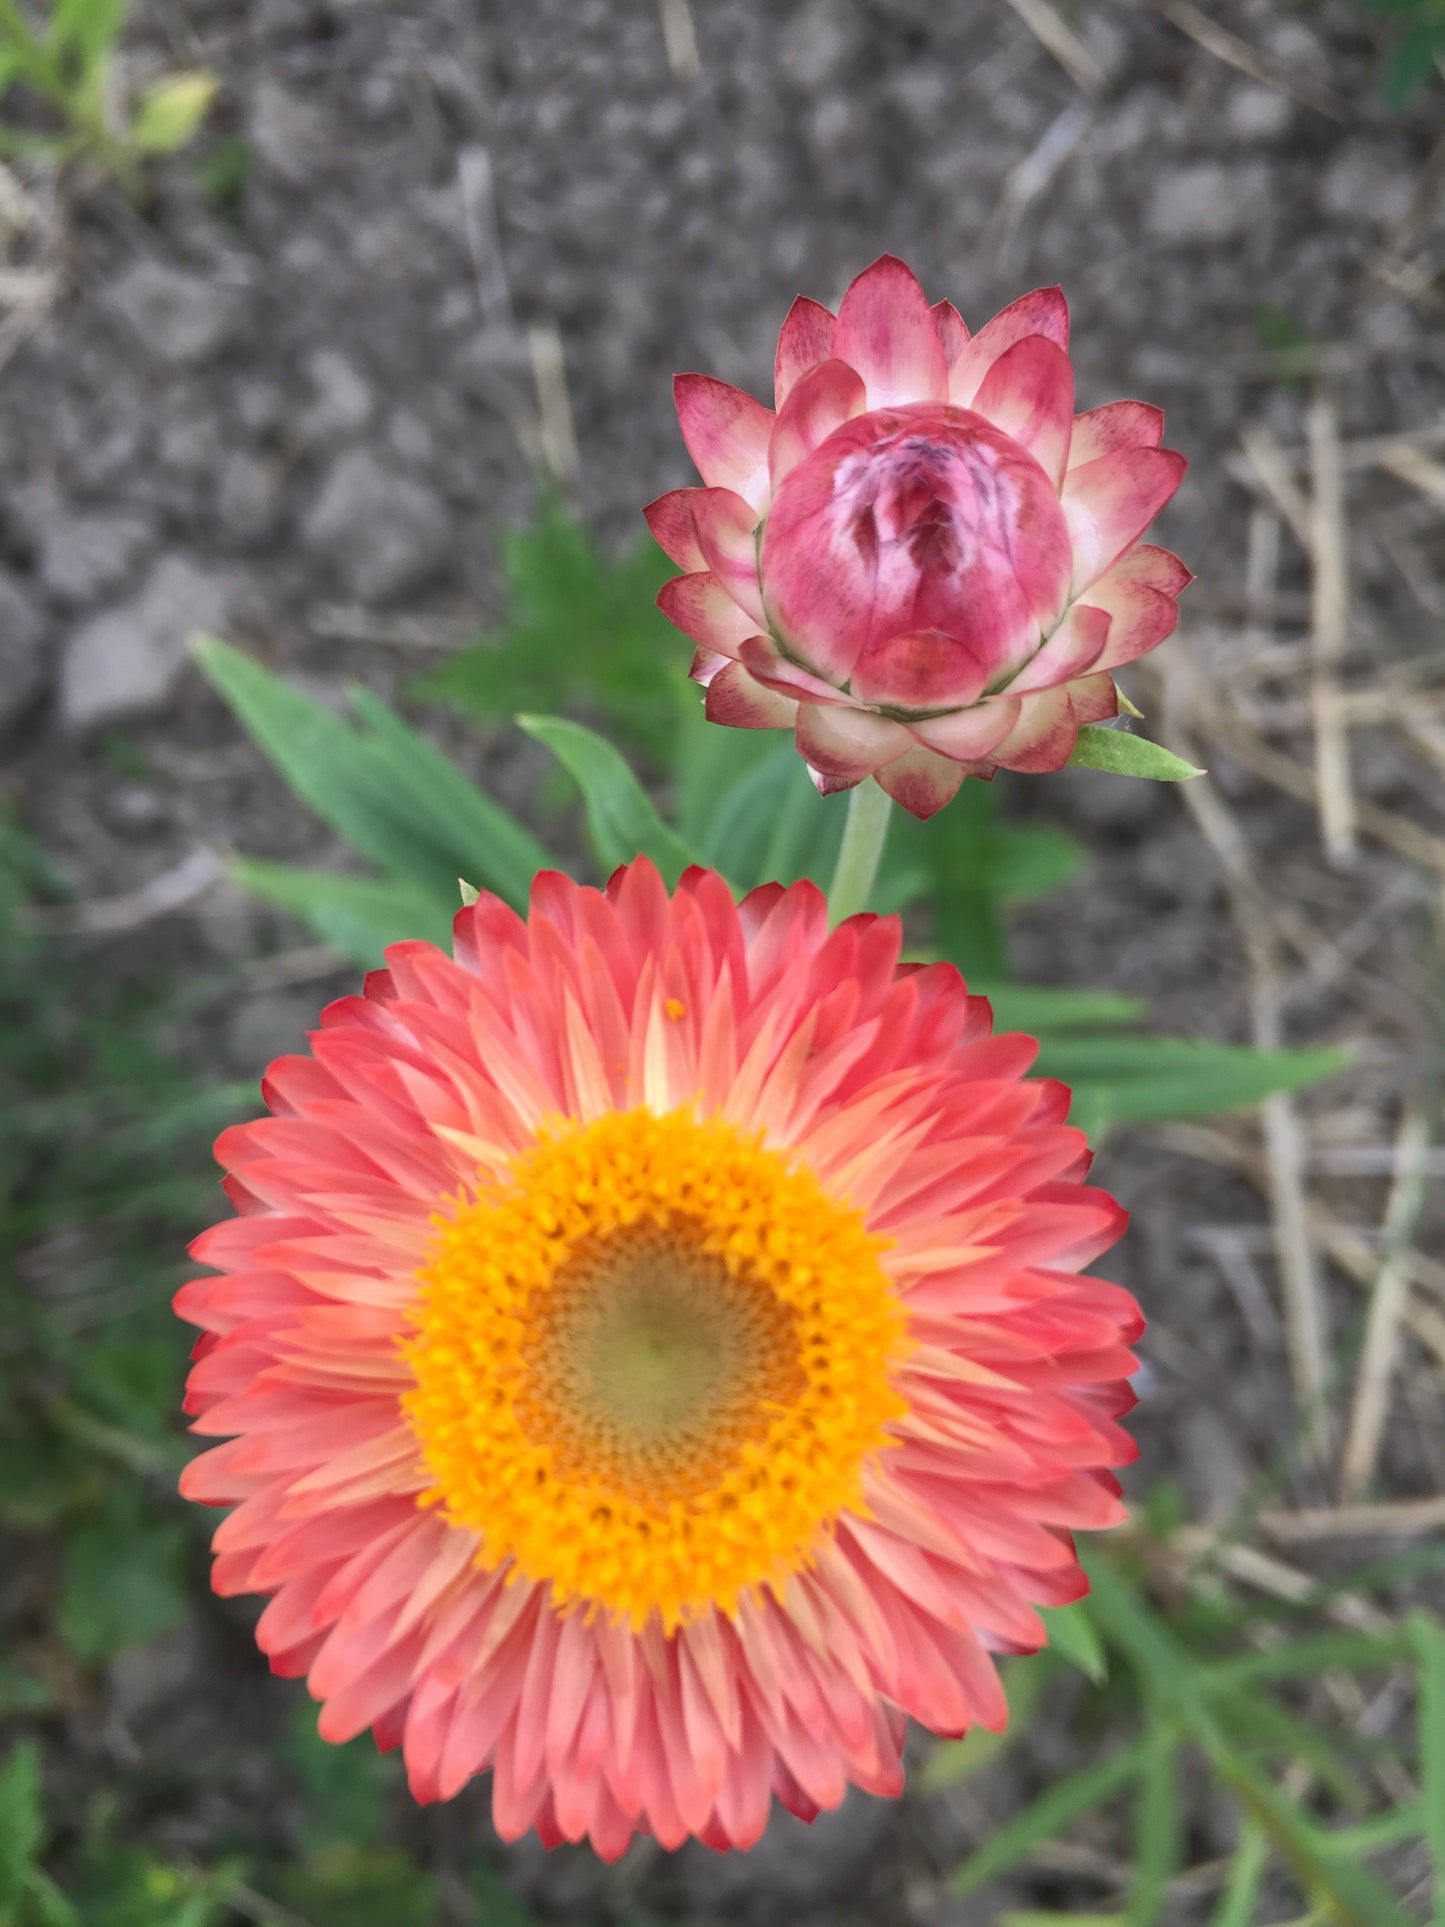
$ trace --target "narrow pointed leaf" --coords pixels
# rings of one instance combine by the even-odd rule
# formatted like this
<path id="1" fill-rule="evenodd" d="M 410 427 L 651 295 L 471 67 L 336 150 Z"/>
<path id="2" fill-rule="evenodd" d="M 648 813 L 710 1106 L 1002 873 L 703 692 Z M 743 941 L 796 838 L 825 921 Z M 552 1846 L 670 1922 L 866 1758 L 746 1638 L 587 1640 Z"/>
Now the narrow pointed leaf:
<path id="1" fill-rule="evenodd" d="M 557 717 L 518 716 L 518 724 L 552 751 L 576 782 L 582 794 L 590 840 L 604 874 L 642 854 L 653 860 L 670 888 L 682 871 L 698 859 L 674 830 L 665 825 L 626 761 L 610 743 L 581 725 Z"/>
<path id="2" fill-rule="evenodd" d="M 1071 764 L 1117 774 L 1162 781 L 1184 781 L 1203 775 L 1204 771 L 1148 739 L 1102 725 L 1086 725 L 1080 728 L 1076 746 L 1069 760 Z"/>

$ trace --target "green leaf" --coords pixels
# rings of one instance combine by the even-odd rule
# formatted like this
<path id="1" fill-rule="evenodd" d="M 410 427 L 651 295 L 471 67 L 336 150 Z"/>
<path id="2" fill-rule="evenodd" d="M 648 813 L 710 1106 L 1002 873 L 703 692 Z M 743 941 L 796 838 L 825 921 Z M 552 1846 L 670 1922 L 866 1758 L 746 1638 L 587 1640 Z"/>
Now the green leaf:
<path id="1" fill-rule="evenodd" d="M 1134 1867 L 1126 1919 L 1129 1927 L 1154 1927 L 1163 1920 L 1170 1883 L 1179 1869 L 1183 1826 L 1178 1789 L 1178 1733 L 1157 1716 L 1148 1735 L 1148 1753 L 1141 1775 L 1136 1814 Z"/>
<path id="2" fill-rule="evenodd" d="M 1020 1030 L 1041 1038 L 1048 1033 L 1107 1029 L 1141 1022 L 1147 1009 L 1141 1000 L 1106 992 L 1016 985 L 1007 983 L 970 980 L 969 990 L 990 1000 L 997 1030 Z"/>
<path id="3" fill-rule="evenodd" d="M 1445 1922 L 1445 1632 L 1438 1619 L 1421 1612 L 1413 1614 L 1408 1628 L 1418 1661 L 1420 1682 L 1418 1723 L 1421 1735 L 1421 1774 L 1424 1829 L 1430 1846 L 1433 1880 L 1433 1918 Z"/>
<path id="4" fill-rule="evenodd" d="M 18 1907 L 43 1843 L 44 1831 L 41 1801 L 40 1760 L 38 1748 L 33 1741 L 23 1741 L 12 1750 L 0 1770 L 0 1918 L 8 1917 L 11 1910 Z"/>
<path id="5" fill-rule="evenodd" d="M 967 977 L 1003 981 L 1007 972 L 1002 913 L 1009 905 L 1032 899 L 1072 879 L 1087 860 L 1082 846 L 1066 833 L 1046 824 L 1009 824 L 999 821 L 995 787 L 975 781 L 965 783 L 954 803 L 923 824 L 898 810 L 890 823 L 887 871 L 923 870 L 929 880 L 926 892 L 933 914 L 933 950 L 958 966 Z"/>
<path id="6" fill-rule="evenodd" d="M 470 713 L 496 718 L 520 711 L 550 713 L 582 702 L 596 707 L 615 731 L 665 756 L 671 751 L 678 689 L 687 690 L 688 643 L 654 606 L 658 589 L 677 569 L 645 533 L 615 564 L 599 558 L 590 535 L 554 490 L 540 500 L 534 527 L 511 532 L 501 543 L 508 613 L 499 628 L 419 682 L 417 693 L 440 698 Z"/>
<path id="7" fill-rule="evenodd" d="M 1206 773 L 1161 746 L 1117 728 L 1086 724 L 1080 728 L 1076 746 L 1069 760 L 1071 765 L 1092 768 L 1111 773 L 1162 781 L 1179 781 L 1191 779 Z"/>
<path id="8" fill-rule="evenodd" d="M 1037 1846 L 1051 1839 L 1088 1812 L 1110 1800 L 1138 1777 L 1150 1758 L 1148 1743 L 1139 1739 L 1050 1786 L 1037 1800 L 994 1832 L 986 1843 L 968 1859 L 952 1879 L 953 1892 L 962 1895 L 972 1892 L 1024 1860 Z"/>
<path id="9" fill-rule="evenodd" d="M 1265 1050 L 1170 1037 L 1097 1037 L 1049 1035 L 1044 1038 L 1037 1067 L 1040 1074 L 1060 1079 L 1074 1091 L 1074 1121 L 1093 1135 L 1116 1123 L 1206 1116 L 1249 1106 L 1276 1092 L 1298 1089 L 1339 1072 L 1347 1059 L 1333 1049 Z"/>
<path id="10" fill-rule="evenodd" d="M 146 1517 L 133 1488 L 121 1488 L 102 1516 L 71 1531 L 65 1546 L 57 1624 L 64 1640 L 81 1661 L 100 1662 L 127 1646 L 158 1636 L 179 1621 L 185 1605 L 185 1530 L 179 1523 Z"/>
<path id="11" fill-rule="evenodd" d="M 367 691 L 352 692 L 360 724 L 354 728 L 231 646 L 209 637 L 196 644 L 196 654 L 202 670 L 301 799 L 347 841 L 395 878 L 435 893 L 438 904 L 453 905 L 456 880 L 462 874 L 496 892 L 515 908 L 524 908 L 535 872 L 556 864 L 541 844 L 416 732 Z"/>
<path id="12" fill-rule="evenodd" d="M 50 23 L 49 45 L 55 53 L 74 57 L 84 74 L 93 77 L 114 46 L 129 8 L 129 0 L 54 0 Z"/>
<path id="13" fill-rule="evenodd" d="M 846 811 L 838 799 L 820 797 L 791 741 L 771 742 L 760 732 L 734 732 L 707 725 L 708 734 L 730 750 L 730 739 L 742 735 L 750 753 L 731 782 L 713 790 L 711 807 L 692 814 L 703 818 L 694 838 L 701 862 L 725 871 L 740 890 L 775 881 L 790 883 L 807 876 L 819 881 L 831 875 L 841 838 Z M 682 818 L 685 833 L 690 817 L 685 810 Z M 688 781 L 685 771 L 680 781 L 685 792 Z"/>
<path id="14" fill-rule="evenodd" d="M 1253 1821 L 1245 1821 L 1226 1886 L 1209 1927 L 1253 1927 L 1259 1890 L 1269 1861 L 1268 1837 Z"/>
<path id="15" fill-rule="evenodd" d="M 242 857 L 233 864 L 233 874 L 244 887 L 309 923 L 321 938 L 364 967 L 376 967 L 387 944 L 412 938 L 426 939 L 450 951 L 452 918 L 435 893 L 405 882 L 332 873 Z"/>
<path id="16" fill-rule="evenodd" d="M 1410 28 L 1387 61 L 1382 78 L 1382 88 L 1386 101 L 1391 107 L 1399 108 L 1437 72 L 1437 63 L 1445 46 L 1445 26 L 1441 22 L 1421 19 Z"/>
<path id="17" fill-rule="evenodd" d="M 138 153 L 150 155 L 170 154 L 183 146 L 195 135 L 214 98 L 218 85 L 215 77 L 204 71 L 174 73 L 153 84 L 142 96 L 128 128 L 128 140 Z"/>
<path id="18" fill-rule="evenodd" d="M 604 874 L 642 854 L 654 861 L 671 889 L 683 870 L 698 859 L 679 836 L 663 823 L 626 761 L 610 743 L 581 725 L 556 717 L 523 715 L 516 718 L 520 727 L 552 751 L 581 789 L 590 841 Z"/>
<path id="19" fill-rule="evenodd" d="M 998 1927 L 1129 1927 L 1125 1917 L 1117 1914 L 1101 1915 L 1091 1914 L 1087 1915 L 1029 1911 L 1008 1913 L 999 1918 Z"/>
<path id="20" fill-rule="evenodd" d="M 1067 1607 L 1039 1609 L 1047 1628 L 1050 1648 L 1097 1684 L 1105 1680 L 1108 1673 L 1107 1655 L 1097 1631 L 1088 1615 L 1086 1602 L 1080 1601 Z"/>

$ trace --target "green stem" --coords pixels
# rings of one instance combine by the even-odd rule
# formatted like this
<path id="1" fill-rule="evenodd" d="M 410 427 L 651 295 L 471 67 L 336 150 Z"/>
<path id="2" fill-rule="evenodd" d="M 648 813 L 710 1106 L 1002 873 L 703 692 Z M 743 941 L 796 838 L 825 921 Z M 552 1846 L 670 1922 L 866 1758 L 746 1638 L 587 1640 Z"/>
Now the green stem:
<path id="1" fill-rule="evenodd" d="M 844 833 L 829 894 L 830 921 L 835 924 L 866 908 L 876 878 L 886 838 L 891 800 L 874 780 L 867 778 L 851 791 Z"/>

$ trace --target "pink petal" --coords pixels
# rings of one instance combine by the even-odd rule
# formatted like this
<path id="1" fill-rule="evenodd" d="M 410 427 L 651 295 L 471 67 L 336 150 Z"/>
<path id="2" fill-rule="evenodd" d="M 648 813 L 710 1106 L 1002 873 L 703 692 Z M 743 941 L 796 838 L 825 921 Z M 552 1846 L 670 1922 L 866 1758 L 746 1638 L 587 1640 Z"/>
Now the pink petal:
<path id="1" fill-rule="evenodd" d="M 983 659 L 967 644 L 937 629 L 889 636 L 866 645 L 855 666 L 849 685 L 852 693 L 865 703 L 883 703 L 902 709 L 922 710 L 970 705 L 982 694 L 992 670 L 988 657 Z"/>
<path id="2" fill-rule="evenodd" d="M 653 537 L 672 561 L 685 570 L 694 571 L 706 566 L 697 536 L 693 509 L 694 499 L 704 492 L 693 488 L 672 490 L 653 501 L 642 511 Z"/>
<path id="3" fill-rule="evenodd" d="M 1072 367 L 1066 352 L 1042 335 L 1032 335 L 1016 343 L 992 364 L 975 397 L 972 407 L 1026 448 L 1058 488 L 1064 476 L 1073 424 L 1074 383 Z"/>
<path id="4" fill-rule="evenodd" d="M 1173 632 L 1178 622 L 1178 605 L 1171 595 L 1121 575 L 1116 568 L 1098 580 L 1088 591 L 1089 603 L 1107 612 L 1112 620 L 1106 649 L 1099 660 L 1102 667 L 1112 668 L 1134 660 L 1149 652 Z"/>
<path id="5" fill-rule="evenodd" d="M 760 517 L 743 498 L 730 490 L 720 488 L 697 491 L 692 506 L 698 543 L 703 553 L 705 564 L 748 617 L 753 627 L 766 627 L 767 622 L 758 577 L 756 532 Z"/>
<path id="6" fill-rule="evenodd" d="M 1081 725 L 1099 723 L 1114 718 L 1119 714 L 1118 693 L 1111 675 L 1106 671 L 1100 671 L 1070 682 L 1068 690 L 1076 721 Z"/>
<path id="7" fill-rule="evenodd" d="M 672 578 L 664 584 L 657 597 L 657 604 L 662 613 L 697 644 L 734 659 L 738 656 L 740 645 L 757 627 L 711 572 L 704 571 Z"/>
<path id="8" fill-rule="evenodd" d="M 768 503 L 767 451 L 774 415 L 753 397 L 732 386 L 700 373 L 687 373 L 674 377 L 674 394 L 683 439 L 706 485 L 730 488 L 761 510 Z"/>
<path id="9" fill-rule="evenodd" d="M 1157 546 L 1142 544 L 1137 546 L 1121 559 L 1109 573 L 1109 581 L 1127 581 L 1149 587 L 1169 596 L 1178 596 L 1194 579 L 1193 574 L 1174 553 Z"/>
<path id="10" fill-rule="evenodd" d="M 829 309 L 801 294 L 794 301 L 780 331 L 775 360 L 775 405 L 780 411 L 795 385 L 806 375 L 832 355 L 836 319 Z"/>
<path id="11" fill-rule="evenodd" d="M 963 781 L 964 772 L 959 763 L 921 747 L 910 750 L 877 772 L 875 779 L 889 796 L 916 817 L 926 820 L 952 799 Z"/>
<path id="12" fill-rule="evenodd" d="M 1060 288 L 1054 287 L 1029 293 L 1004 309 L 973 336 L 949 373 L 948 399 L 959 406 L 971 407 L 986 374 L 995 361 L 1017 342 L 1037 334 L 1045 337 L 1067 353 L 1069 342 L 1069 320 L 1067 304 Z"/>
<path id="13" fill-rule="evenodd" d="M 1111 633 L 1110 614 L 1105 610 L 1079 602 L 1035 656 L 1007 686 L 1007 694 L 1019 696 L 1065 683 L 1075 676 L 1083 674 L 1101 658 Z"/>
<path id="14" fill-rule="evenodd" d="M 958 310 L 952 303 L 945 300 L 934 304 L 931 310 L 944 354 L 946 367 L 951 372 L 970 339 L 969 331 Z"/>
<path id="15" fill-rule="evenodd" d="M 1022 706 L 1020 699 L 1002 694 L 975 706 L 933 718 L 909 720 L 909 732 L 924 745 L 958 762 L 965 763 L 985 758 L 1007 737 L 1018 721 Z"/>
<path id="16" fill-rule="evenodd" d="M 688 673 L 691 680 L 706 688 L 718 672 L 733 659 L 705 647 L 698 647 L 695 651 Z"/>
<path id="17" fill-rule="evenodd" d="M 1074 588 L 1076 593 L 1090 585 L 1124 554 L 1176 491 L 1188 465 L 1184 457 L 1171 450 L 1117 450 L 1068 473 L 1061 501 L 1075 547 Z"/>
<path id="18" fill-rule="evenodd" d="M 775 490 L 790 470 L 846 421 L 863 413 L 868 403 L 862 378 L 847 363 L 832 358 L 815 367 L 795 385 L 786 403 L 780 409 L 770 443 L 769 462 L 772 485 Z"/>
<path id="19" fill-rule="evenodd" d="M 847 702 L 834 686 L 783 656 L 772 636 L 755 635 L 744 639 L 737 656 L 763 685 L 795 698 L 827 703 Z"/>
<path id="20" fill-rule="evenodd" d="M 910 401 L 945 399 L 947 389 L 947 370 L 942 343 L 925 295 L 912 271 L 898 258 L 884 254 L 853 281 L 840 304 L 832 354 L 855 369 L 866 384 L 870 409 Z"/>
<path id="21" fill-rule="evenodd" d="M 1019 723 L 993 754 L 999 766 L 1023 772 L 1044 772 L 1056 770 L 1066 763 L 1077 741 L 1078 725 L 1066 688 L 1049 688 L 1024 699 Z"/>
<path id="22" fill-rule="evenodd" d="M 908 750 L 910 739 L 908 733 L 900 724 L 867 712 L 836 705 L 824 707 L 803 703 L 797 711 L 796 746 L 813 768 L 824 775 L 854 779 L 869 773 Z"/>
<path id="23" fill-rule="evenodd" d="M 792 726 L 798 705 L 757 681 L 740 662 L 730 662 L 716 673 L 708 683 L 704 710 L 708 720 L 725 726 L 747 728 L 775 728 Z"/>
<path id="24" fill-rule="evenodd" d="M 1126 400 L 1104 405 L 1079 415 L 1075 420 L 1069 458 L 1069 467 L 1079 467 L 1105 454 L 1128 448 L 1157 448 L 1162 442 L 1165 418 L 1161 410 L 1140 402 Z"/>

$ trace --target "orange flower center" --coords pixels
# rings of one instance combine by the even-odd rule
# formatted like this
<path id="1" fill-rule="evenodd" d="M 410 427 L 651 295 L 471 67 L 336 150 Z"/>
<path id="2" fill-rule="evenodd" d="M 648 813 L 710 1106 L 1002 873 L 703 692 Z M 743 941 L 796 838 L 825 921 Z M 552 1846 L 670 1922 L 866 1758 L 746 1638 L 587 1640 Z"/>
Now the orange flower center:
<path id="1" fill-rule="evenodd" d="M 863 1511 L 862 1469 L 906 1407 L 893 1382 L 904 1345 L 904 1319 L 876 1237 L 854 1208 L 828 1195 L 810 1170 L 721 1119 L 637 1110 L 552 1127 L 497 1180 L 440 1220 L 436 1249 L 421 1273 L 415 1335 L 404 1345 L 416 1382 L 403 1401 L 433 1483 L 422 1499 L 481 1536 L 481 1560 L 551 1584 L 559 1602 L 601 1608 L 640 1627 L 656 1612 L 667 1629 L 712 1606 L 731 1613 L 750 1587 L 783 1588 L 842 1510 Z"/>

